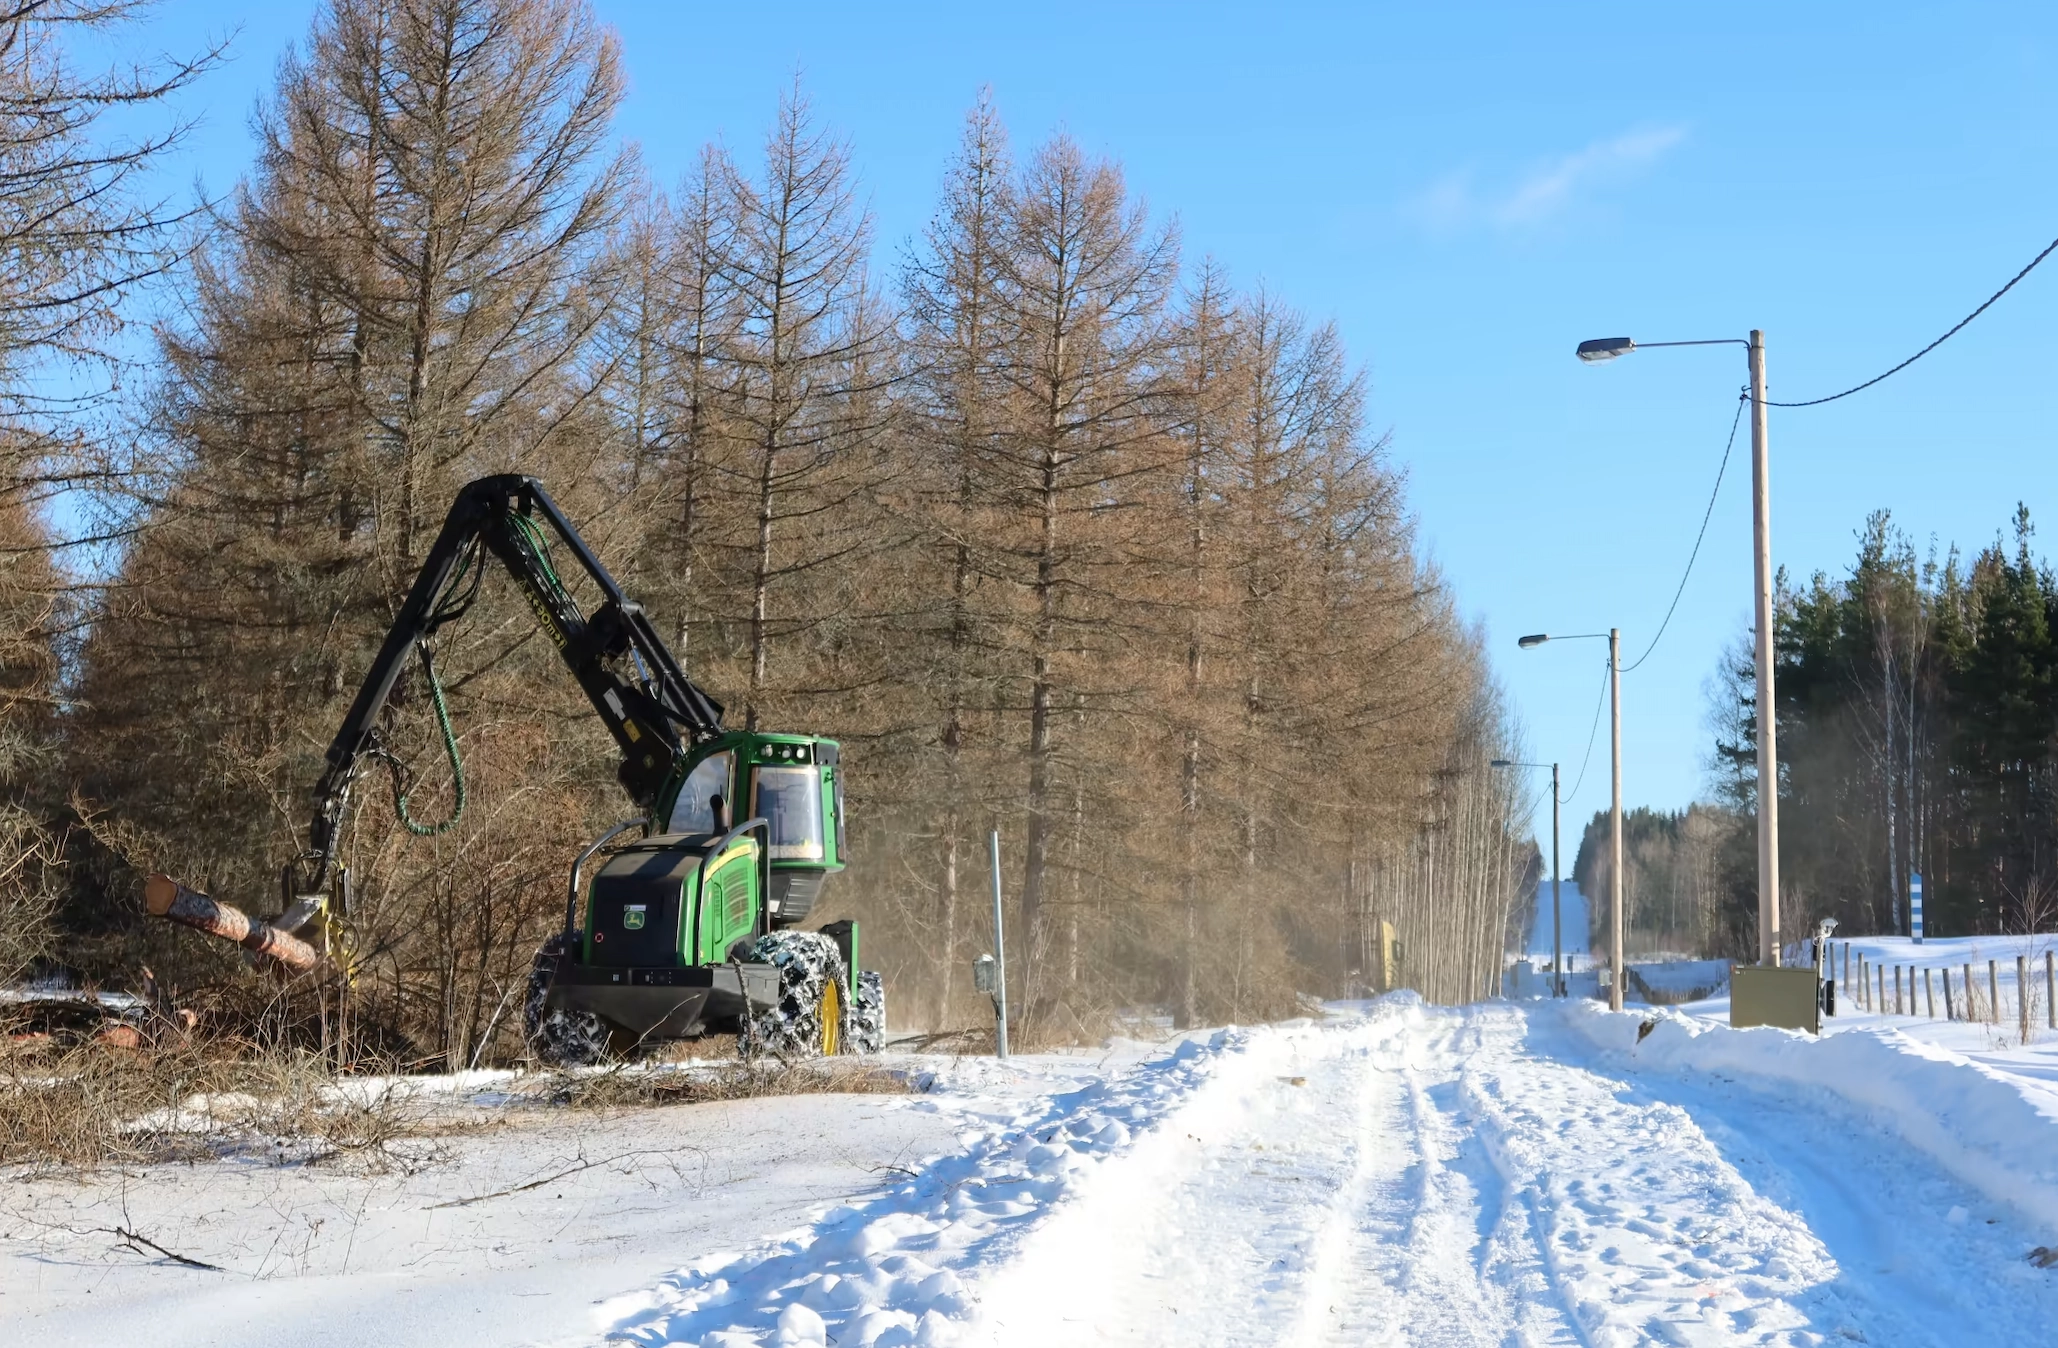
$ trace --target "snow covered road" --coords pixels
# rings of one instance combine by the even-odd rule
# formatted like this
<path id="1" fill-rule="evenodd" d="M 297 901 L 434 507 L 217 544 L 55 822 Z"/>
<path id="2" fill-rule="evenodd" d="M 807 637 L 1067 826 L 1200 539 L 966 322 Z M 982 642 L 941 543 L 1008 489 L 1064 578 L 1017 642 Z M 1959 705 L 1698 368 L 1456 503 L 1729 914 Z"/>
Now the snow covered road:
<path id="1" fill-rule="evenodd" d="M 1146 1344 L 1535 1344 L 1954 1343 L 1974 1324 L 2000 1330 L 2003 1342 L 2036 1342 L 2058 1312 L 2058 1281 L 2023 1265 L 2020 1231 L 1948 1223 L 1952 1206 L 1993 1207 L 1912 1161 L 1895 1142 L 1823 1122 L 1812 1108 L 1758 1100 L 1718 1082 L 1648 1084 L 1592 1062 L 1595 1050 L 1555 1024 L 1555 1011 L 1500 1005 L 1453 1013 L 1412 1006 L 1307 1036 L 1292 1050 L 1306 1084 L 1276 1077 L 1234 1110 L 1170 1121 L 1146 1180 L 1121 1174 L 1054 1219 L 984 1294 L 987 1340 L 997 1345 L 1099 1342 Z"/>
<path id="2" fill-rule="evenodd" d="M 2030 1267 L 2023 1254 L 2053 1235 L 1830 1095 L 1735 1071 L 1703 1072 L 1608 1044 L 1583 1018 L 1636 1029 L 1591 1007 L 1500 1003 L 1449 1011 L 1397 996 L 1322 1023 L 1252 1031 L 1198 1047 L 989 1141 L 869 1208 L 840 1213 L 833 1230 L 790 1237 L 773 1258 L 694 1270 L 615 1328 L 626 1342 L 968 1344 L 991 1348 L 1098 1343 L 1170 1345 L 1929 1344 L 2049 1342 L 2058 1319 L 2058 1273 Z M 1101 1128 L 1116 1113 L 1140 1126 L 1111 1143 Z M 819 1237 L 832 1262 L 810 1257 Z"/>

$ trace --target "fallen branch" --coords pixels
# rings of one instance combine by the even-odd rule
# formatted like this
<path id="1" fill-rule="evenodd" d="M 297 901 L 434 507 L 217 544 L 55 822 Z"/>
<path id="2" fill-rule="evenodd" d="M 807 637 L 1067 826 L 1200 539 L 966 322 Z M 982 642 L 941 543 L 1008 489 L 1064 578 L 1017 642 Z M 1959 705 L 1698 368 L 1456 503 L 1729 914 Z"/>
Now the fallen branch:
<path id="1" fill-rule="evenodd" d="M 180 1265 L 201 1270 L 227 1272 L 224 1268 L 179 1254 L 164 1247 L 137 1232 L 124 1227 L 102 1229 L 107 1233 L 116 1236 L 124 1246 L 138 1253 L 154 1252 Z"/>
<path id="2" fill-rule="evenodd" d="M 886 1050 L 920 1053 L 947 1041 L 970 1043 L 983 1039 L 989 1043 L 993 1040 L 994 1032 L 991 1028 L 971 1027 L 904 1036 L 890 1041 L 885 1045 Z"/>
<path id="3" fill-rule="evenodd" d="M 598 1160 L 586 1161 L 554 1174 L 516 1186 L 480 1195 L 429 1205 L 426 1210 L 432 1210 L 466 1206 L 496 1198 L 536 1189 L 587 1170 L 620 1161 L 644 1156 L 665 1155 L 663 1151 L 644 1149 L 624 1153 Z"/>

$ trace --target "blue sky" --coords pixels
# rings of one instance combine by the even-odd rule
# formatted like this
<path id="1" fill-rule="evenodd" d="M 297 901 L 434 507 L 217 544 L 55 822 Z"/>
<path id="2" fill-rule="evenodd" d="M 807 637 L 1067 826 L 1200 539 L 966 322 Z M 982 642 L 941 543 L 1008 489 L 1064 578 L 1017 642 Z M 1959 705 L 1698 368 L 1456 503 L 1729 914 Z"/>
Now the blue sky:
<path id="1" fill-rule="evenodd" d="M 1373 383 L 1372 411 L 1406 474 L 1424 545 L 1485 637 L 1536 758 L 1564 760 L 1570 786 L 1592 725 L 1603 648 L 1588 642 L 1517 652 L 1520 633 L 1623 627 L 1626 660 L 1642 650 L 1666 610 L 1703 513 L 1744 373 L 1741 347 L 1647 352 L 1591 369 L 1570 354 L 1579 338 L 1625 334 L 1647 341 L 1767 334 L 1773 398 L 1815 397 L 1871 376 L 1942 333 L 2058 234 L 2058 9 L 2047 5 L 1731 4 L 1722 6 L 1356 5 L 712 5 L 596 0 L 623 40 L 633 89 L 620 124 L 662 182 L 673 180 L 709 138 L 750 152 L 796 67 L 823 115 L 851 136 L 884 248 L 898 248 L 925 220 L 965 107 L 989 84 L 1020 149 L 1060 128 L 1124 164 L 1134 188 L 1180 222 L 1189 258 L 1206 254 L 1340 328 Z M 2052 529 L 2056 261 L 1935 355 L 1871 392 L 1826 408 L 1772 413 L 1774 559 L 1797 576 L 1846 564 L 1867 511 L 1887 507 L 1920 544 L 1989 542 L 2022 500 Z M 1707 744 L 1703 685 L 1750 613 L 1749 458 L 1742 433 L 1700 559 L 1665 642 L 1624 684 L 1626 801 L 1676 809 L 1701 791 Z M 233 60 L 188 93 L 183 109 L 204 119 L 172 173 L 222 191 L 248 162 L 248 113 L 315 10 L 310 0 L 172 0 L 150 24 L 148 43 L 174 51 L 234 30 Z M 1607 803 L 1605 726 L 1567 825 Z"/>

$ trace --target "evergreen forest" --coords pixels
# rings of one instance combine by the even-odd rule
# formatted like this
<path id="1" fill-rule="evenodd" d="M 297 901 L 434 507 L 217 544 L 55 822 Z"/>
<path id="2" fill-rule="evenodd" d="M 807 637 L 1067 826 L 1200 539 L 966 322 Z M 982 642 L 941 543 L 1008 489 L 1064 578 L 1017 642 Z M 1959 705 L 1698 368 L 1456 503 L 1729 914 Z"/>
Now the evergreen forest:
<path id="1" fill-rule="evenodd" d="M 1958 549 L 1919 548 L 1883 509 L 1866 519 L 1846 575 L 1813 574 L 1802 586 L 1780 576 L 1775 645 L 1783 923 L 1789 933 L 1803 933 L 1827 916 L 1846 934 L 1908 934 L 1910 873 L 1922 879 L 1925 934 L 1947 936 L 2045 931 L 2058 917 L 2058 578 L 2035 550 L 2030 513 L 2021 506 L 2003 533 L 1968 557 Z M 1712 685 L 1711 801 L 1679 814 L 1634 810 L 1625 816 L 1625 901 L 1631 952 L 1682 951 L 1748 958 L 1756 941 L 1756 709 L 1749 633 L 1731 647 Z M 1583 831 L 1575 873 L 1590 895 L 1607 893 L 1608 817 L 1603 811 Z"/>

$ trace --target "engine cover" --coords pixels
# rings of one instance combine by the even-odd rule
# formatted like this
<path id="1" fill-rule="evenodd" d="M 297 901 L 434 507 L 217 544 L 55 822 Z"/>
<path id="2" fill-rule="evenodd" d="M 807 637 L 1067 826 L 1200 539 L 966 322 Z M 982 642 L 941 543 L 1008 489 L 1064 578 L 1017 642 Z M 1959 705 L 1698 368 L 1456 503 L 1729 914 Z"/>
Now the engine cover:
<path id="1" fill-rule="evenodd" d="M 693 915 L 682 912 L 684 892 L 703 861 L 701 850 L 673 848 L 647 850 L 633 847 L 613 856 L 591 881 L 587 963 L 599 966 L 646 968 L 682 964 L 684 923 Z"/>

